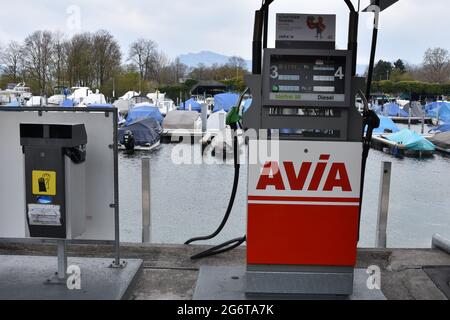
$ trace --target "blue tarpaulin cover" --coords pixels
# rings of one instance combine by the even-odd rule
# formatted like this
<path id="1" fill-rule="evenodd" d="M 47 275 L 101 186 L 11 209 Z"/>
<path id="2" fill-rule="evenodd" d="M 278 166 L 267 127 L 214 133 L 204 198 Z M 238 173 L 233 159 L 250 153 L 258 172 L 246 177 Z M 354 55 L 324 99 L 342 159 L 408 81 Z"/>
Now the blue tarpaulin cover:
<path id="1" fill-rule="evenodd" d="M 63 107 L 73 107 L 74 105 L 74 101 L 71 99 L 67 99 L 63 100 L 63 101 L 60 106 Z"/>
<path id="2" fill-rule="evenodd" d="M 221 110 L 224 110 L 225 112 L 229 112 L 232 107 L 236 106 L 239 100 L 239 94 L 233 93 L 221 93 L 223 94 L 218 94 L 214 96 L 214 108 L 213 112 L 217 112 Z"/>
<path id="3" fill-rule="evenodd" d="M 150 104 L 146 103 L 136 104 L 128 113 L 126 121 L 126 125 L 128 125 L 136 121 L 136 120 L 148 118 L 152 118 L 159 122 L 159 124 L 162 124 L 164 118 L 158 108 Z"/>
<path id="4" fill-rule="evenodd" d="M 449 132 L 450 130 L 450 123 L 449 123 L 439 126 L 435 129 L 432 131 L 439 132 Z"/>
<path id="5" fill-rule="evenodd" d="M 180 110 L 189 110 L 189 106 L 191 107 L 191 111 L 194 111 L 201 112 L 201 104 L 200 104 L 192 98 L 188 100 L 184 103 L 181 103 L 180 108 Z"/>
<path id="6" fill-rule="evenodd" d="M 119 142 L 122 144 L 124 143 L 124 137 L 125 133 L 129 130 L 133 133 L 136 145 L 141 146 L 148 145 L 146 144 L 152 145 L 159 141 L 161 136 L 162 130 L 161 126 L 158 121 L 153 118 L 145 118 L 143 119 L 139 119 L 123 127 L 119 128 L 118 133 Z"/>
<path id="7" fill-rule="evenodd" d="M 112 108 L 115 107 L 111 104 L 91 104 L 90 103 L 89 108 Z"/>
<path id="8" fill-rule="evenodd" d="M 395 103 L 388 103 L 383 106 L 383 107 L 378 109 L 377 112 L 378 113 L 382 115 L 388 116 L 399 117 L 408 117 L 409 115 L 408 113 L 400 108 L 400 106 Z"/>
<path id="9" fill-rule="evenodd" d="M 387 139 L 403 145 L 409 150 L 418 151 L 435 151 L 435 145 L 414 131 L 405 128 L 400 131 L 396 133 L 391 134 L 387 136 Z"/>
<path id="10" fill-rule="evenodd" d="M 448 104 L 448 102 L 440 101 L 436 101 L 438 102 L 432 102 L 425 105 L 425 110 L 427 113 L 427 114 L 431 116 L 432 115 L 431 111 L 436 109 L 443 105 Z"/>
<path id="11" fill-rule="evenodd" d="M 427 115 L 436 119 L 439 115 L 439 119 L 447 123 L 450 123 L 450 103 L 446 102 L 434 102 L 429 104 L 425 107 L 427 111 Z"/>
<path id="12" fill-rule="evenodd" d="M 399 131 L 399 129 L 395 123 L 388 117 L 384 116 L 379 116 L 380 120 L 380 124 L 379 128 L 374 129 L 374 133 L 382 134 L 383 133 L 388 132 L 388 130 L 393 133 L 395 133 Z"/>
<path id="13" fill-rule="evenodd" d="M 13 101 L 5 105 L 7 107 L 20 107 L 20 103 L 17 101 Z"/>

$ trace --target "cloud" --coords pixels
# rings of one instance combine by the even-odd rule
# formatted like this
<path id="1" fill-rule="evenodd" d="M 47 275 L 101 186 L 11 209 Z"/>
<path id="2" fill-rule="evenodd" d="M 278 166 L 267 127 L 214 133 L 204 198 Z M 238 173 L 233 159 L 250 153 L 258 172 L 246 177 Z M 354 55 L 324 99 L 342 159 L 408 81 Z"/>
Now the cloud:
<path id="1" fill-rule="evenodd" d="M 0 10 L 0 41 L 4 44 L 11 40 L 21 41 L 29 34 L 38 29 L 58 30 L 67 33 L 68 6 L 75 5 L 80 8 L 81 31 L 109 30 L 119 41 L 125 56 L 131 42 L 139 38 L 148 38 L 157 42 L 160 48 L 172 58 L 184 53 L 208 50 L 228 55 L 237 55 L 250 59 L 254 12 L 261 5 L 261 0 L 134 0 L 127 1 L 113 0 L 69 0 L 53 1 L 17 0 L 8 2 L 8 10 Z M 382 13 L 377 58 L 392 60 L 402 58 L 412 63 L 420 63 L 425 50 L 429 47 L 439 46 L 450 49 L 447 32 L 450 28 L 450 19 L 447 19 L 446 6 L 449 0 L 400 0 L 397 4 Z M 270 22 L 270 38 L 273 46 L 276 12 L 337 13 L 337 44 L 339 48 L 345 48 L 347 43 L 348 10 L 343 2 L 334 0 L 310 1 L 276 0 L 272 6 Z M 370 51 L 371 30 L 367 26 L 372 19 L 372 14 L 363 13 L 360 19 L 359 45 L 359 64 L 367 64 Z M 360 2 L 365 6 L 370 2 L 366 0 Z"/>

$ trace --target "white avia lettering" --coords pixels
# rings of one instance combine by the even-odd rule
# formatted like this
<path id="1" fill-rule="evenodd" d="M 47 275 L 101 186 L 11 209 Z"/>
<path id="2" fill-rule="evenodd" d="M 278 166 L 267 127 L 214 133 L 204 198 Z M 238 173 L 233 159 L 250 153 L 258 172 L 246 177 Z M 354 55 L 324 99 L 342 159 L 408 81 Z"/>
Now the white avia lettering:
<path id="1" fill-rule="evenodd" d="M 266 190 L 269 186 L 273 186 L 277 190 L 285 190 L 288 188 L 294 191 L 299 191 L 303 190 L 314 191 L 318 190 L 324 176 L 328 164 L 330 168 L 323 187 L 323 191 L 332 191 L 336 188 L 340 188 L 345 192 L 351 192 L 352 190 L 345 163 L 335 162 L 329 163 L 330 155 L 326 154 L 320 156 L 319 161 L 315 166 L 314 170 L 312 170 L 313 162 L 305 162 L 301 163 L 300 169 L 297 173 L 292 162 L 283 162 L 282 166 L 276 161 L 266 162 L 264 166 L 256 188 L 258 190 Z M 283 169 L 287 177 L 287 183 L 285 182 L 281 173 L 281 168 Z M 304 186 L 311 172 L 312 176 L 308 186 Z"/>

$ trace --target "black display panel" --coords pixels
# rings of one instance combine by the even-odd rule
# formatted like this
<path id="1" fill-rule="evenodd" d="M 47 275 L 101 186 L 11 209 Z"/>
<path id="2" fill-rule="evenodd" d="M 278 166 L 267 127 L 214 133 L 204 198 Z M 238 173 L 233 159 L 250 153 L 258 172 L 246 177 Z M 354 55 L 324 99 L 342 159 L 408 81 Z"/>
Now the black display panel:
<path id="1" fill-rule="evenodd" d="M 346 56 L 306 56 L 284 55 L 271 55 L 270 60 L 270 69 L 266 75 L 269 79 L 269 100 L 274 101 L 324 102 L 344 102 L 346 89 Z"/>

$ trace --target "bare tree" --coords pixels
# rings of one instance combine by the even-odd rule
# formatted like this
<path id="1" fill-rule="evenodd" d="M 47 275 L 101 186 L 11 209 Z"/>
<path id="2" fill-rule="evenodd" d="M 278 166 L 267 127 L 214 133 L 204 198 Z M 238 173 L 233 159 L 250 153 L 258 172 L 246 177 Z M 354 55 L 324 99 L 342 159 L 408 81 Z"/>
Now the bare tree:
<path id="1" fill-rule="evenodd" d="M 241 57 L 235 56 L 231 57 L 230 57 L 227 63 L 228 66 L 235 69 L 239 69 L 243 70 L 247 69 L 247 64 L 245 60 Z"/>
<path id="2" fill-rule="evenodd" d="M 447 49 L 439 48 L 430 48 L 425 52 L 423 64 L 423 71 L 425 79 L 430 82 L 437 83 L 442 83 L 447 82 L 450 78 L 450 54 Z"/>
<path id="3" fill-rule="evenodd" d="M 25 66 L 30 76 L 38 82 L 40 92 L 43 96 L 47 91 L 47 85 L 50 79 L 50 68 L 52 60 L 52 56 L 53 36 L 51 32 L 47 31 L 37 31 L 25 38 L 24 47 L 24 52 Z"/>
<path id="4" fill-rule="evenodd" d="M 53 34 L 52 58 L 53 72 L 54 77 L 56 81 L 56 85 L 59 87 L 63 85 L 66 79 L 67 65 L 67 42 L 62 34 L 58 32 Z"/>
<path id="5" fill-rule="evenodd" d="M 92 35 L 88 33 L 74 35 L 66 45 L 67 59 L 67 69 L 70 86 L 91 86 L 94 80 L 93 69 L 94 71 L 94 64 L 92 44 Z"/>
<path id="6" fill-rule="evenodd" d="M 4 72 L 9 76 L 10 76 L 12 81 L 17 82 L 22 71 L 23 65 L 23 47 L 17 42 L 11 41 L 6 48 L 0 51 L 0 63 L 5 65 L 5 69 Z"/>
<path id="7" fill-rule="evenodd" d="M 186 76 L 188 70 L 188 66 L 182 63 L 178 56 L 172 63 L 173 81 L 175 83 L 179 82 L 178 81 Z"/>
<path id="8" fill-rule="evenodd" d="M 92 43 L 93 41 L 93 53 L 96 75 L 96 80 L 98 85 L 101 86 L 105 83 L 107 79 L 110 79 L 121 64 L 121 54 L 120 47 L 118 43 L 110 33 L 104 30 L 101 30 L 93 35 Z"/>
<path id="9" fill-rule="evenodd" d="M 151 61 L 149 61 L 148 69 L 149 71 L 149 75 L 151 79 L 156 81 L 159 86 L 165 80 L 164 77 L 163 73 L 168 69 L 169 65 L 169 60 L 167 56 L 161 51 L 159 51 L 153 56 Z"/>
<path id="10" fill-rule="evenodd" d="M 137 67 L 139 71 L 141 79 L 149 80 L 150 74 L 150 69 L 153 61 L 157 60 L 156 56 L 158 55 L 156 43 L 148 39 L 143 39 L 141 38 L 131 44 L 129 51 L 129 58 Z"/>

